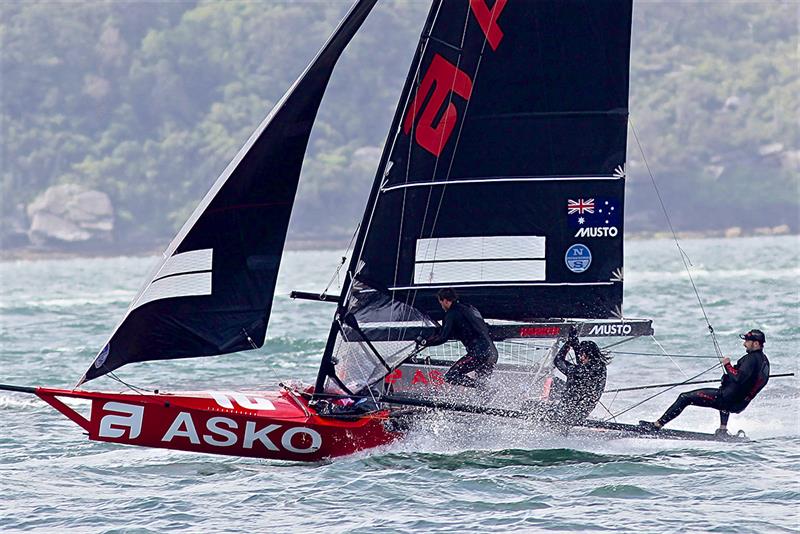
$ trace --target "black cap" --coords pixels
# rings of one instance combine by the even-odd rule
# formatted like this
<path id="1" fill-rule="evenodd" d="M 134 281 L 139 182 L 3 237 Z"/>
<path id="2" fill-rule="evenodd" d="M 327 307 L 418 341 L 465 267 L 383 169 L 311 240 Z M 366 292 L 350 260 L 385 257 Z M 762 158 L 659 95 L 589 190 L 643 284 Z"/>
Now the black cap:
<path id="1" fill-rule="evenodd" d="M 753 329 L 744 334 L 740 334 L 740 338 L 744 340 L 757 341 L 761 343 L 765 343 L 765 336 L 762 331 L 757 329 Z"/>

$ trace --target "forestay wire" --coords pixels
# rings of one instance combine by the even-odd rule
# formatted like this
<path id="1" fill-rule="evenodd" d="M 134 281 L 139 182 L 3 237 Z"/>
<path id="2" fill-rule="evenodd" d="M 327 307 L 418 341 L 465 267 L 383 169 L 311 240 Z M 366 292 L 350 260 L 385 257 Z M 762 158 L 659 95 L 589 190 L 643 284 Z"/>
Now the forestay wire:
<path id="1" fill-rule="evenodd" d="M 681 246 L 656 182 L 654 176 L 648 163 L 633 122 L 629 116 L 629 123 L 646 168 L 673 238 L 687 273 L 704 318 L 711 336 L 712 342 L 718 359 L 722 362 L 723 358 L 722 352 L 715 335 L 715 332 L 710 322 L 703 303 L 690 270 L 691 261 L 689 260 L 688 256 Z"/>

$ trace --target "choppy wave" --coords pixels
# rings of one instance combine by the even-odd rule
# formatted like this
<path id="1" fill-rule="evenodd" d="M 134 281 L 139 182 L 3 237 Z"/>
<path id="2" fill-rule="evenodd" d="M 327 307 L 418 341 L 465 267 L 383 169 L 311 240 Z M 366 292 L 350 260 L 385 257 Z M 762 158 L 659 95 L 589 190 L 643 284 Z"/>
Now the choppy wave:
<path id="1" fill-rule="evenodd" d="M 734 532 L 797 531 L 800 493 L 800 378 L 774 380 L 744 413 L 731 416 L 730 428 L 747 430 L 751 443 L 731 444 L 632 439 L 598 440 L 583 436 L 552 436 L 518 422 L 486 417 L 432 416 L 401 441 L 379 449 L 312 465 L 129 447 L 88 441 L 82 430 L 31 394 L 0 393 L 0 475 L 4 493 L 0 503 L 1 531 L 159 532 L 176 530 L 222 532 L 328 531 L 333 532 L 513 532 L 614 530 L 652 532 Z M 0 290 L 0 382 L 72 386 L 122 315 L 153 259 L 126 258 L 1 264 L 4 285 Z M 735 355 L 742 347 L 736 334 L 756 323 L 764 326 L 774 372 L 797 372 L 800 337 L 797 296 L 800 292 L 797 239 L 771 238 L 756 263 L 727 241 L 688 242 L 694 274 L 723 349 Z M 127 365 L 118 374 L 139 387 L 181 390 L 215 387 L 250 389 L 273 388 L 281 379 L 314 380 L 334 309 L 326 304 L 295 302 L 276 297 L 265 347 L 238 355 Z M 626 311 L 652 317 L 659 339 L 669 353 L 714 355 L 702 318 L 672 242 L 626 243 Z M 619 353 L 609 367 L 609 384 L 615 387 L 681 380 L 682 374 L 665 357 Z M 326 284 L 339 259 L 337 253 L 304 252 L 285 256 L 279 288 L 317 290 Z M 719 422 L 714 411 L 690 407 L 670 427 L 712 432 Z M 625 422 L 656 418 L 674 399 L 679 387 L 621 416 Z M 689 376 L 710 366 L 706 360 L 676 359 Z M 647 396 L 631 394 L 608 403 L 616 412 Z M 659 352 L 641 339 L 619 349 L 634 352 Z M 97 389 L 119 390 L 124 386 L 105 378 L 91 383 Z M 87 405 L 68 401 L 82 411 Z M 730 514 L 745 507 L 747 514 Z"/>

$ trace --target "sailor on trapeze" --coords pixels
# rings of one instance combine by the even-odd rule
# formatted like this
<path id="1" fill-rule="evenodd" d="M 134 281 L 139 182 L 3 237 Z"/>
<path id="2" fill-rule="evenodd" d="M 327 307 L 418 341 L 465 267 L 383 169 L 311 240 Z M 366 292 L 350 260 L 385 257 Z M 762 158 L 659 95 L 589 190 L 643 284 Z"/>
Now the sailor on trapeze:
<path id="1" fill-rule="evenodd" d="M 727 435 L 727 423 L 731 412 L 740 414 L 768 382 L 770 367 L 769 362 L 763 351 L 765 336 L 761 330 L 754 329 L 740 336 L 747 353 L 733 366 L 727 357 L 722 360 L 725 369 L 720 388 L 705 388 L 681 393 L 678 398 L 656 422 L 640 421 L 640 426 L 650 430 L 657 431 L 680 414 L 687 406 L 692 405 L 717 409 L 720 413 L 720 426 L 715 433 L 719 435 Z"/>
<path id="2" fill-rule="evenodd" d="M 467 387 L 485 387 L 498 359 L 498 352 L 490 337 L 488 327 L 480 313 L 475 307 L 459 301 L 457 293 L 451 288 L 444 288 L 437 293 L 437 298 L 445 314 L 442 326 L 437 333 L 427 339 L 421 336 L 416 340 L 419 347 L 442 345 L 450 339 L 457 339 L 465 346 L 467 353 L 453 364 L 444 376 L 446 382 Z M 474 371 L 475 377 L 467 376 Z"/>
<path id="3" fill-rule="evenodd" d="M 579 341 L 575 327 L 571 327 L 568 339 L 556 355 L 554 362 L 555 367 L 567 377 L 566 383 L 556 377 L 551 387 L 553 393 L 560 391 L 560 398 L 556 406 L 545 414 L 545 420 L 549 423 L 567 427 L 582 424 L 597 405 L 605 387 L 607 375 L 606 365 L 610 362 L 610 358 L 600 350 L 597 344 L 591 341 Z M 576 363 L 567 362 L 566 356 L 570 349 L 574 351 L 576 358 Z"/>

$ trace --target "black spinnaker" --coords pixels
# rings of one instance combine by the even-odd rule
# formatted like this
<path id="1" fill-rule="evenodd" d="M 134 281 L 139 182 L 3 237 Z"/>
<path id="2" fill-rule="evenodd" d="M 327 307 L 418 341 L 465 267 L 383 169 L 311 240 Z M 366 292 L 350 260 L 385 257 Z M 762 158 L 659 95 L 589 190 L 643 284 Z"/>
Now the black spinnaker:
<path id="1" fill-rule="evenodd" d="M 81 383 L 103 375 L 123 365 L 134 362 L 216 355 L 257 348 L 263 345 L 288 225 L 307 144 L 317 111 L 336 62 L 369 13 L 377 0 L 358 0 L 312 62 L 261 124 L 222 174 L 163 255 L 163 259 L 129 307 L 127 313 L 82 379 Z"/>
<path id="2" fill-rule="evenodd" d="M 315 389 L 329 393 L 354 392 L 379 380 L 394 363 L 385 361 L 376 345 L 406 336 L 366 340 L 351 333 L 355 313 L 362 333 L 369 322 L 386 324 L 386 317 L 372 318 L 362 299 L 365 290 L 402 305 L 391 322 L 398 330 L 428 324 L 427 317 L 440 318 L 442 313 L 434 294 L 442 287 L 452 287 L 487 318 L 519 321 L 557 317 L 586 318 L 620 317 L 622 313 L 623 221 L 632 2 L 628 0 L 556 0 L 536 1 L 438 0 L 433 3 L 398 106 L 361 225 Z M 398 363 L 402 361 L 395 343 L 391 348 Z M 406 342 L 406 355 L 414 346 Z"/>

